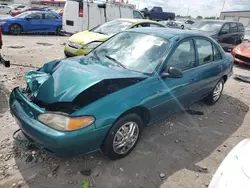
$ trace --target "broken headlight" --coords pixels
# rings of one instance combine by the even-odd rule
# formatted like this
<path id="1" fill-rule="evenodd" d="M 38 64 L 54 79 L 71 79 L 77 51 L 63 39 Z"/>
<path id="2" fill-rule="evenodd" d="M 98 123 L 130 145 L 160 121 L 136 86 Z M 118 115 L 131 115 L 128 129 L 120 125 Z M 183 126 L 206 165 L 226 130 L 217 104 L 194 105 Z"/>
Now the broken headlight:
<path id="1" fill-rule="evenodd" d="M 53 113 L 44 113 L 46 114 L 41 114 L 38 116 L 38 120 L 44 124 L 48 126 L 57 130 L 64 131 L 72 131 L 80 129 L 86 127 L 90 125 L 95 121 L 94 117 L 90 116 L 76 117 L 70 117 L 65 115 Z"/>
<path id="2" fill-rule="evenodd" d="M 96 47 L 102 43 L 103 42 L 94 42 L 87 44 L 83 47 L 85 48 L 92 49 Z"/>

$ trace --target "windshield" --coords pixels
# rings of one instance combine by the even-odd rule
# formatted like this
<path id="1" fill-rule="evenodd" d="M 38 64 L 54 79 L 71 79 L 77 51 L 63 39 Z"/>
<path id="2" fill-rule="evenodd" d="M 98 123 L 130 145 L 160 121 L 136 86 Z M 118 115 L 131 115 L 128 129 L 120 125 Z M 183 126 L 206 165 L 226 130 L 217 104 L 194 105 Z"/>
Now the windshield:
<path id="1" fill-rule="evenodd" d="M 87 54 L 86 60 L 94 57 L 102 62 L 107 62 L 105 63 L 111 64 L 134 71 L 147 74 L 152 74 L 155 70 L 166 54 L 169 48 L 169 42 L 162 38 L 150 35 L 138 33 L 130 32 L 125 32 L 117 35 L 109 40 L 98 47 L 88 55 Z"/>
<path id="2" fill-rule="evenodd" d="M 103 24 L 93 29 L 92 31 L 98 33 L 109 35 L 113 35 L 120 32 L 125 30 L 134 23 L 126 21 L 120 20 L 112 20 L 114 21 L 110 21 Z"/>
<path id="3" fill-rule="evenodd" d="M 210 32 L 214 32 L 219 31 L 222 26 L 223 23 L 217 22 L 197 22 L 193 24 L 192 23 L 191 29 L 193 30 L 197 30 Z"/>
<path id="4" fill-rule="evenodd" d="M 31 13 L 27 12 L 24 12 L 24 13 L 19 14 L 14 17 L 20 18 L 24 18 Z"/>
<path id="5" fill-rule="evenodd" d="M 199 28 L 200 31 L 215 32 L 219 31 L 222 26 L 222 24 L 220 23 L 209 23 L 207 24 L 206 24 Z"/>

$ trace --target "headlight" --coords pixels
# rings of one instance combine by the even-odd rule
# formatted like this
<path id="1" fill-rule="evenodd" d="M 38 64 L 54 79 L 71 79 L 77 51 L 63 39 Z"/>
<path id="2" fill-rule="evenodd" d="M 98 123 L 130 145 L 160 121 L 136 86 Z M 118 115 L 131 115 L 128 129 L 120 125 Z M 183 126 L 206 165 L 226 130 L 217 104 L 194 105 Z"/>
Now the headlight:
<path id="1" fill-rule="evenodd" d="M 238 45 L 235 49 L 237 49 L 235 50 L 240 52 L 241 51 L 239 46 Z"/>
<path id="2" fill-rule="evenodd" d="M 74 43 L 75 42 L 68 41 L 67 45 L 73 48 L 80 49 L 78 48 L 82 48 L 82 45 Z"/>
<path id="3" fill-rule="evenodd" d="M 87 44 L 83 47 L 85 48 L 92 49 L 96 47 L 102 43 L 103 42 L 94 42 Z"/>
<path id="4" fill-rule="evenodd" d="M 86 127 L 90 125 L 95 121 L 94 117 L 91 116 L 75 117 L 72 118 L 65 115 L 50 113 L 46 113 L 38 116 L 38 120 L 48 126 L 57 130 L 64 131 L 72 131 L 80 129 Z"/>

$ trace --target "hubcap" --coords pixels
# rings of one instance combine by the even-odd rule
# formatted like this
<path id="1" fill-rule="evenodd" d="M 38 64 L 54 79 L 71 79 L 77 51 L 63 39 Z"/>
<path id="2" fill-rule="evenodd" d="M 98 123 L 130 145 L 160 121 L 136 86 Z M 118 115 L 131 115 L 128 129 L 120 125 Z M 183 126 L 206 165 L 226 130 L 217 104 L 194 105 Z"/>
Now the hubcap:
<path id="1" fill-rule="evenodd" d="M 124 154 L 126 153 L 133 147 L 137 140 L 139 135 L 139 128 L 136 122 L 128 122 L 126 123 L 120 127 L 115 136 L 113 142 L 113 148 L 116 153 L 120 154 Z"/>
<path id="2" fill-rule="evenodd" d="M 213 100 L 216 101 L 218 100 L 222 92 L 223 86 L 222 82 L 219 82 L 216 86 L 213 93 Z"/>
<path id="3" fill-rule="evenodd" d="M 16 25 L 12 26 L 11 29 L 12 33 L 16 34 L 20 33 L 20 27 Z"/>

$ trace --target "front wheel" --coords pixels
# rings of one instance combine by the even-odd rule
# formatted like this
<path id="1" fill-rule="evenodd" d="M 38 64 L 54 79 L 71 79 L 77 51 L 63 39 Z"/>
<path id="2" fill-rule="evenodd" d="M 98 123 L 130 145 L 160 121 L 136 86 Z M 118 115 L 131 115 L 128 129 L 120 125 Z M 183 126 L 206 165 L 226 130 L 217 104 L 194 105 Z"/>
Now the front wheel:
<path id="1" fill-rule="evenodd" d="M 18 35 L 22 33 L 23 29 L 20 25 L 16 24 L 12 24 L 11 26 L 10 24 L 9 31 L 10 33 L 14 35 Z"/>
<path id="2" fill-rule="evenodd" d="M 184 25 L 181 25 L 181 29 L 183 30 L 184 29 Z"/>
<path id="3" fill-rule="evenodd" d="M 222 78 L 216 85 L 211 93 L 205 98 L 205 102 L 210 105 L 212 105 L 216 103 L 220 98 L 222 94 L 224 87 L 224 81 Z"/>
<path id="4" fill-rule="evenodd" d="M 120 118 L 113 126 L 109 132 L 103 144 L 102 149 L 103 152 L 109 159 L 114 160 L 124 157 L 130 153 L 136 145 L 139 139 L 141 133 L 143 129 L 143 123 L 141 119 L 138 115 L 134 114 L 129 114 Z"/>

